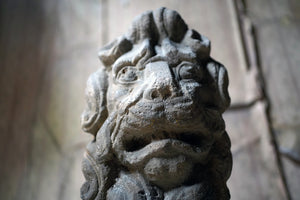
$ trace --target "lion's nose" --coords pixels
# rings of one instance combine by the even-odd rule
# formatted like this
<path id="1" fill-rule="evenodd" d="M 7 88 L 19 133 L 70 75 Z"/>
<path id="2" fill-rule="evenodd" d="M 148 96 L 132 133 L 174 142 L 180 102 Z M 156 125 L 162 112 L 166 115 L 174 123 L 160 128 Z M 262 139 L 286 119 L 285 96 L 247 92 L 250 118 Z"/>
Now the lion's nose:
<path id="1" fill-rule="evenodd" d="M 166 99 L 172 96 L 172 92 L 169 87 L 161 87 L 159 88 L 151 88 L 147 89 L 144 93 L 144 98 L 149 100 L 162 99 Z"/>
<path id="2" fill-rule="evenodd" d="M 176 84 L 171 70 L 168 64 L 165 62 L 160 61 L 160 62 L 149 63 L 146 67 L 144 77 L 145 75 L 145 79 L 147 86 L 147 88 L 145 89 L 143 97 L 146 99 L 150 100 L 161 99 L 166 99 L 175 96 L 177 93 Z"/>

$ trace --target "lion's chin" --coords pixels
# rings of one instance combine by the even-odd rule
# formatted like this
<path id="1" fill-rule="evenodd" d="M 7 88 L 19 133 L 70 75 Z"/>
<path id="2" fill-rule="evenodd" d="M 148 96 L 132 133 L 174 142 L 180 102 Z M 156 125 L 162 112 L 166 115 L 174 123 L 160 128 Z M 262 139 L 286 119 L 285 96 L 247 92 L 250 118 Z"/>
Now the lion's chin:
<path id="1" fill-rule="evenodd" d="M 149 181 L 167 191 L 168 190 L 179 186 L 189 178 L 192 172 L 193 167 L 193 163 L 188 161 L 186 157 L 182 155 L 171 157 L 166 158 L 160 157 L 155 157 L 149 160 L 146 164 L 143 170 L 144 170 L 144 174 Z"/>

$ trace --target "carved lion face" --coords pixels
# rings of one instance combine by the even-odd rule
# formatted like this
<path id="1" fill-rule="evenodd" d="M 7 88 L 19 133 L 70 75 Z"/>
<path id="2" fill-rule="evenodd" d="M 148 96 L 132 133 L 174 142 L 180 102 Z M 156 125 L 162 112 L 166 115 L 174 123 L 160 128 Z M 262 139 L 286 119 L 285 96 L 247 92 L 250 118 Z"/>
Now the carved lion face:
<path id="1" fill-rule="evenodd" d="M 228 106 L 230 101 L 227 91 L 228 82 L 225 68 L 209 57 L 210 41 L 193 30 L 187 29 L 186 25 L 176 12 L 162 8 L 153 12 L 148 12 L 137 18 L 128 34 L 118 39 L 103 49 L 98 55 L 105 66 L 90 77 L 87 88 L 88 106 L 82 117 L 83 129 L 96 135 L 96 140 L 92 142 L 88 148 L 88 159 L 100 166 L 106 165 L 106 169 L 100 169 L 104 173 L 117 175 L 119 171 L 141 174 L 148 182 L 161 188 L 165 191 L 178 187 L 187 182 L 194 182 L 193 173 L 197 172 L 205 166 L 215 164 L 214 160 L 215 146 L 223 140 L 230 146 L 225 130 L 222 114 Z M 115 180 L 109 180 L 107 184 L 98 176 L 97 182 L 105 191 L 112 186 Z M 231 167 L 231 158 L 229 154 L 229 161 L 222 175 L 227 180 Z M 98 169 L 86 167 L 86 174 L 97 174 Z M 115 163 L 112 167 L 107 161 Z M 86 176 L 88 180 L 93 176 Z"/>

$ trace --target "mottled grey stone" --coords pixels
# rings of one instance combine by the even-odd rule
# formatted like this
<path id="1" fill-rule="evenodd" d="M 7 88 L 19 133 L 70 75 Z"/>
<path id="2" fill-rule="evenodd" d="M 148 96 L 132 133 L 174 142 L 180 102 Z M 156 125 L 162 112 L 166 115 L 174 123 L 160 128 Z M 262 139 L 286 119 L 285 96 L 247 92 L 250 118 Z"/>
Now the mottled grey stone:
<path id="1" fill-rule="evenodd" d="M 81 198 L 85 200 L 115 199 L 136 200 L 148 199 L 183 200 L 212 200 L 229 199 L 230 195 L 226 183 L 231 173 L 232 161 L 230 149 L 230 140 L 225 130 L 225 126 L 222 114 L 228 107 L 230 103 L 230 98 L 228 94 L 228 77 L 225 67 L 210 57 L 210 41 L 202 35 L 188 27 L 177 12 L 165 8 L 161 8 L 154 11 L 148 11 L 136 18 L 127 34 L 120 37 L 100 50 L 99 55 L 102 64 L 99 70 L 90 76 L 86 88 L 87 106 L 82 115 L 82 126 L 85 131 L 92 134 L 96 137 L 87 147 L 83 162 L 83 172 L 86 180 L 81 190 Z"/>

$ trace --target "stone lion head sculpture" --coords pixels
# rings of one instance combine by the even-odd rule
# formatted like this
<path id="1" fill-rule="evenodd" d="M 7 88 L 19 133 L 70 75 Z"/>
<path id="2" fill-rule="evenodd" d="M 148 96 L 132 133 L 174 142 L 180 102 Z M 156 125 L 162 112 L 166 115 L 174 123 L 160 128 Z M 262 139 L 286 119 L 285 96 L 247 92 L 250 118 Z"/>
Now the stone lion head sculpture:
<path id="1" fill-rule="evenodd" d="M 222 114 L 231 102 L 228 93 L 228 79 L 225 67 L 210 57 L 210 41 L 204 36 L 189 28 L 177 12 L 163 7 L 154 11 L 146 12 L 136 18 L 127 34 L 120 37 L 100 50 L 99 57 L 102 63 L 99 70 L 92 74 L 88 79 L 86 92 L 87 106 L 82 115 L 82 124 L 83 130 L 94 135 L 94 139 L 87 147 L 83 162 L 83 171 L 86 181 L 81 189 L 81 198 L 85 200 L 120 199 L 219 199 L 230 199 L 226 183 L 231 173 L 232 161 L 230 150 L 230 141 L 226 132 Z"/>

